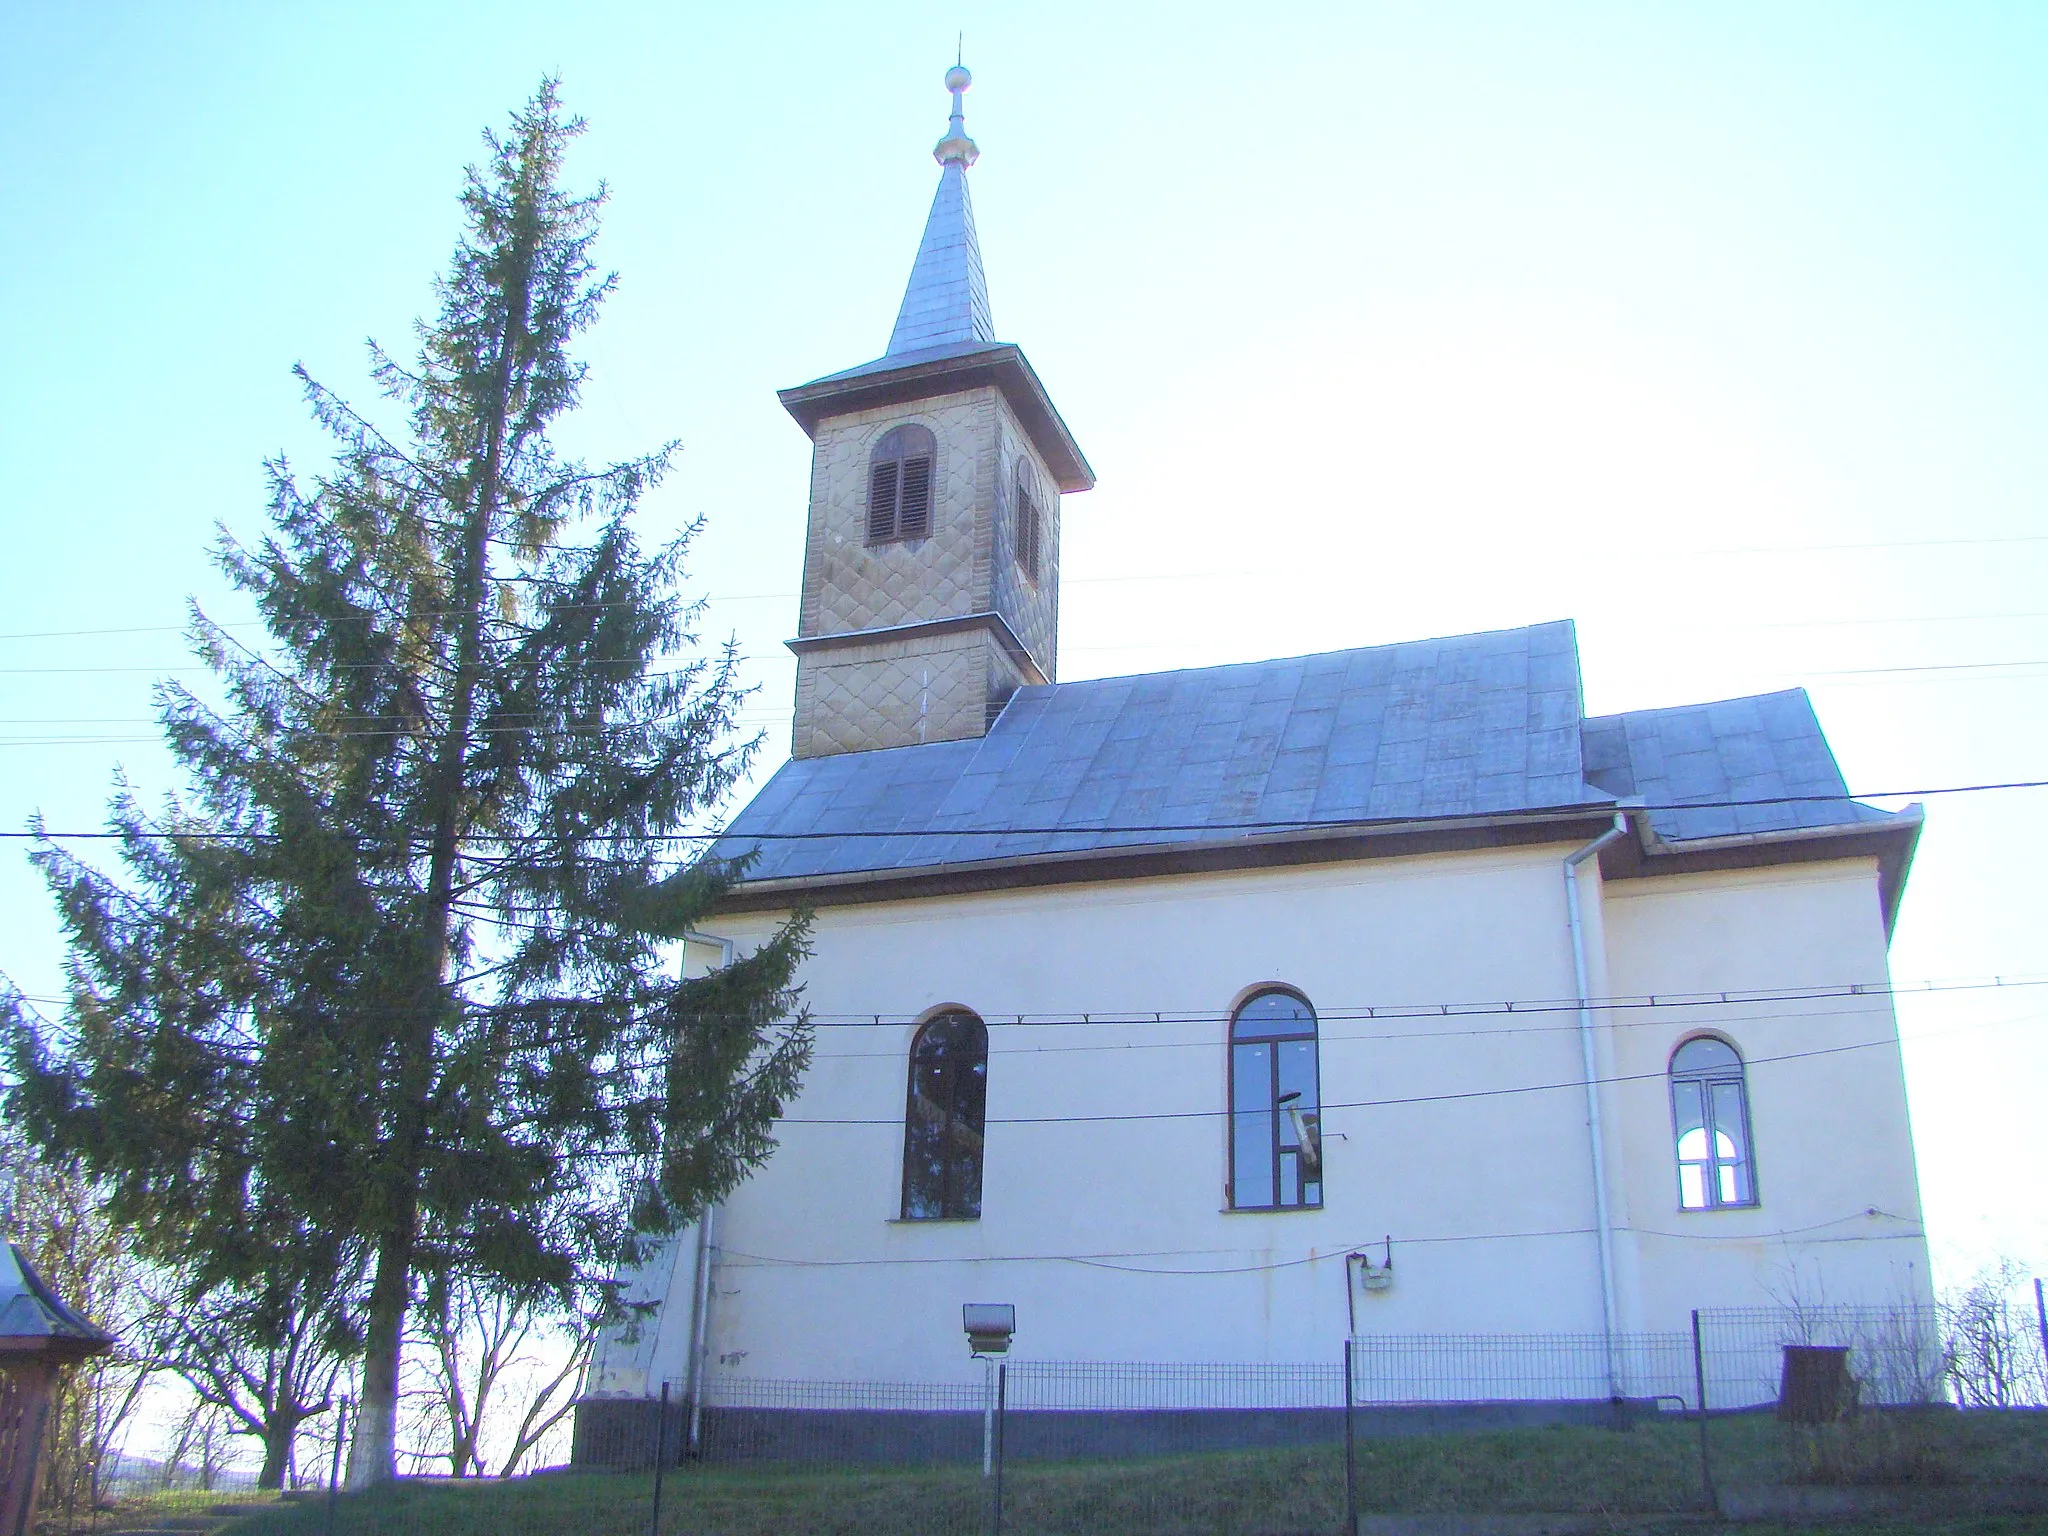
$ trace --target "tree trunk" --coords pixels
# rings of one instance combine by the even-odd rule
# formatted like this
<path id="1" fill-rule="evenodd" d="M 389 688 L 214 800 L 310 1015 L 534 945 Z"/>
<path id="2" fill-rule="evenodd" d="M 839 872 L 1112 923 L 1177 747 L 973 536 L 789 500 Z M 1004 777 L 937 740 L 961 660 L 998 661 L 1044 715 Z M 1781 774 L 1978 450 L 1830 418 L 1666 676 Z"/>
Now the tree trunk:
<path id="1" fill-rule="evenodd" d="M 281 1490 L 291 1465 L 294 1445 L 301 1420 L 294 1415 L 273 1414 L 265 1425 L 261 1438 L 264 1449 L 264 1458 L 257 1482 L 259 1490 Z"/>
<path id="2" fill-rule="evenodd" d="M 382 1241 L 370 1299 L 361 1400 L 349 1450 L 346 1486 L 353 1490 L 396 1478 L 395 1449 L 400 1363 L 409 1300 L 412 1240 L 410 1231 L 390 1234 Z"/>

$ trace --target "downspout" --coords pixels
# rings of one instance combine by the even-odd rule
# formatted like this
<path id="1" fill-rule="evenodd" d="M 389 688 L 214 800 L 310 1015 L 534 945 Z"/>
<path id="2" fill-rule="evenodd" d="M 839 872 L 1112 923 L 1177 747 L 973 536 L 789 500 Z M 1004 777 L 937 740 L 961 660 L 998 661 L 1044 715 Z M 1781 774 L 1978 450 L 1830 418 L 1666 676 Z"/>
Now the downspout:
<path id="1" fill-rule="evenodd" d="M 1611 1400 L 1622 1396 L 1616 1353 L 1618 1322 L 1615 1274 L 1601 1114 L 1597 1086 L 1598 1073 L 1585 932 L 1578 878 L 1579 866 L 1629 831 L 1626 813 L 1617 812 L 1612 827 L 1565 858 L 1563 868 L 1577 994 L 1579 1031 L 1585 1084 L 1600 1271 L 1606 1367 Z"/>
<path id="2" fill-rule="evenodd" d="M 702 1397 L 705 1378 L 705 1361 L 708 1339 L 708 1310 L 711 1291 L 711 1234 L 717 1206 L 708 1204 L 698 1223 L 695 1266 L 692 1340 L 686 1379 L 690 1405 L 688 1428 L 688 1450 L 693 1457 L 701 1454 Z"/>
<path id="3" fill-rule="evenodd" d="M 709 1310 L 712 1293 L 713 1228 L 718 1206 L 710 1202 L 698 1220 L 697 1230 L 691 1346 L 686 1375 L 686 1388 L 689 1397 L 688 1450 L 693 1457 L 701 1454 L 702 1404 L 706 1374 Z M 715 942 L 721 946 L 720 970 L 731 966 L 736 947 L 733 939 L 686 932 L 685 941 Z"/>

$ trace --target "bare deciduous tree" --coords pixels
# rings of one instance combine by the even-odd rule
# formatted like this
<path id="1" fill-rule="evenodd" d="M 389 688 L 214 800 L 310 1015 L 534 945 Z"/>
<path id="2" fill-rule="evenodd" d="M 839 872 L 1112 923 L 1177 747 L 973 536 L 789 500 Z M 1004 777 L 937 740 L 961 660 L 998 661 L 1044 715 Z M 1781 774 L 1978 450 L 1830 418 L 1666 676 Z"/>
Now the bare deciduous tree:
<path id="1" fill-rule="evenodd" d="M 333 1409 L 337 1381 L 347 1359 L 359 1350 L 360 1340 L 341 1309 L 299 1294 L 281 1280 L 261 1295 L 228 1284 L 194 1296 L 195 1287 L 164 1282 L 150 1287 L 158 1293 L 146 1346 L 162 1366 L 183 1378 L 203 1405 L 218 1411 L 232 1434 L 253 1437 L 263 1448 L 258 1487 L 277 1490 L 287 1484 L 303 1424 Z"/>
<path id="2" fill-rule="evenodd" d="M 424 1309 L 428 1375 L 445 1438 L 443 1451 L 453 1476 L 489 1475 L 493 1461 L 498 1476 L 512 1475 L 573 1408 L 574 1389 L 597 1333 L 595 1316 L 566 1310 L 551 1292 L 512 1290 L 468 1280 L 435 1281 Z"/>
<path id="3" fill-rule="evenodd" d="M 65 1373 L 53 1395 L 44 1463 L 42 1509 L 74 1520 L 96 1508 L 104 1495 L 116 1448 L 156 1367 L 129 1342 L 144 1320 L 148 1303 L 140 1284 L 145 1267 L 123 1235 L 107 1218 L 96 1190 L 75 1165 L 48 1161 L 11 1129 L 0 1125 L 0 1240 L 13 1241 L 63 1300 L 121 1340 L 113 1354 L 82 1362 Z"/>
<path id="4" fill-rule="evenodd" d="M 2032 1307 L 2016 1303 L 2015 1295 L 2025 1283 L 2024 1269 L 2012 1259 L 2003 1258 L 1980 1270 L 1969 1283 L 1945 1296 L 1941 1304 L 1947 1372 L 1958 1402 L 1965 1407 L 2011 1407 L 2048 1402 L 2048 1380 Z"/>

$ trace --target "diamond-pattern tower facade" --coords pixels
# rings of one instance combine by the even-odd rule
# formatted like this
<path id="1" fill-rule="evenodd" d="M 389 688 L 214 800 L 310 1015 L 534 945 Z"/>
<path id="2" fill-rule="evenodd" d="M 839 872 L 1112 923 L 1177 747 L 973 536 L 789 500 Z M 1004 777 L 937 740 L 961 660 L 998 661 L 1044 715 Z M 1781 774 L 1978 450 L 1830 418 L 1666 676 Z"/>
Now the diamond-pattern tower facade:
<path id="1" fill-rule="evenodd" d="M 1019 347 L 996 341 L 966 176 L 979 151 L 965 133 L 962 100 L 969 72 L 956 66 L 945 79 L 953 101 L 947 134 L 934 150 L 941 176 L 887 350 L 875 361 L 780 393 L 782 401 L 814 441 L 814 453 L 799 630 L 793 756 L 811 757 L 981 736 L 1018 687 L 1049 683 L 1056 677 L 1060 497 L 1093 486 L 1093 474 Z"/>

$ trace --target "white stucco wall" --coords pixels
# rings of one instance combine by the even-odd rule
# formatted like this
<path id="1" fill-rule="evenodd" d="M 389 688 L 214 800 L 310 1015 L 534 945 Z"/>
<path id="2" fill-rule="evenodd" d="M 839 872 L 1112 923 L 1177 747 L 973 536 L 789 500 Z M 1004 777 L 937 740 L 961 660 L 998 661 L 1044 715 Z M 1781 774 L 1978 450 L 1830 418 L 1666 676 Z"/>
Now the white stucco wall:
<path id="1" fill-rule="evenodd" d="M 1344 1253 L 1392 1238 L 1396 1284 L 1357 1303 L 1360 1332 L 1598 1332 L 1601 1310 L 1585 1107 L 1559 846 L 825 908 L 803 978 L 820 1027 L 816 1059 L 769 1162 L 720 1211 L 709 1354 L 712 1377 L 973 1380 L 958 1317 L 965 1300 L 1017 1303 L 1020 1353 L 1045 1360 L 1334 1360 L 1349 1322 Z M 1689 1307 L 1760 1302 L 1805 1264 L 1831 1300 L 1867 1299 L 1926 1268 L 1919 1229 L 1896 1044 L 1783 1064 L 1758 1058 L 1893 1035 L 1889 1010 L 1866 998 L 1840 1003 L 1603 1012 L 1601 1074 L 1624 1079 L 1604 1088 L 1623 1328 L 1682 1326 Z M 1872 865 L 1851 863 L 1607 885 L 1584 872 L 1596 991 L 1618 994 L 1875 981 L 1885 974 Z M 1225 1212 L 1227 1010 L 1265 982 L 1298 988 L 1320 1011 L 1326 1171 L 1320 1211 Z M 986 1165 L 979 1221 L 904 1223 L 898 1217 L 906 1059 L 915 1021 L 946 1005 L 973 1009 L 991 1026 Z M 1677 1213 L 1664 1062 L 1708 1010 L 1749 1058 L 1763 1205 L 1753 1212 Z M 717 925 L 744 950 L 778 919 L 756 914 Z M 1018 1015 L 1069 1022 L 1016 1026 Z"/>
<path id="2" fill-rule="evenodd" d="M 1615 1223 L 1626 1232 L 1633 1327 L 1679 1327 L 1704 1291 L 1735 1305 L 1932 1303 L 1896 1019 L 1887 994 L 1617 1010 L 1611 1035 L 1611 1112 L 1631 1153 L 1619 1168 Z M 1872 859 L 1616 883 L 1606 891 L 1610 984 L 1618 996 L 1817 991 L 1888 982 L 1886 940 Z M 1680 1211 L 1672 1159 L 1653 1155 L 1671 1138 L 1669 1098 L 1662 1076 L 1676 1044 L 1697 1033 L 1718 1034 L 1745 1058 L 1759 1205 L 1722 1211 Z"/>

